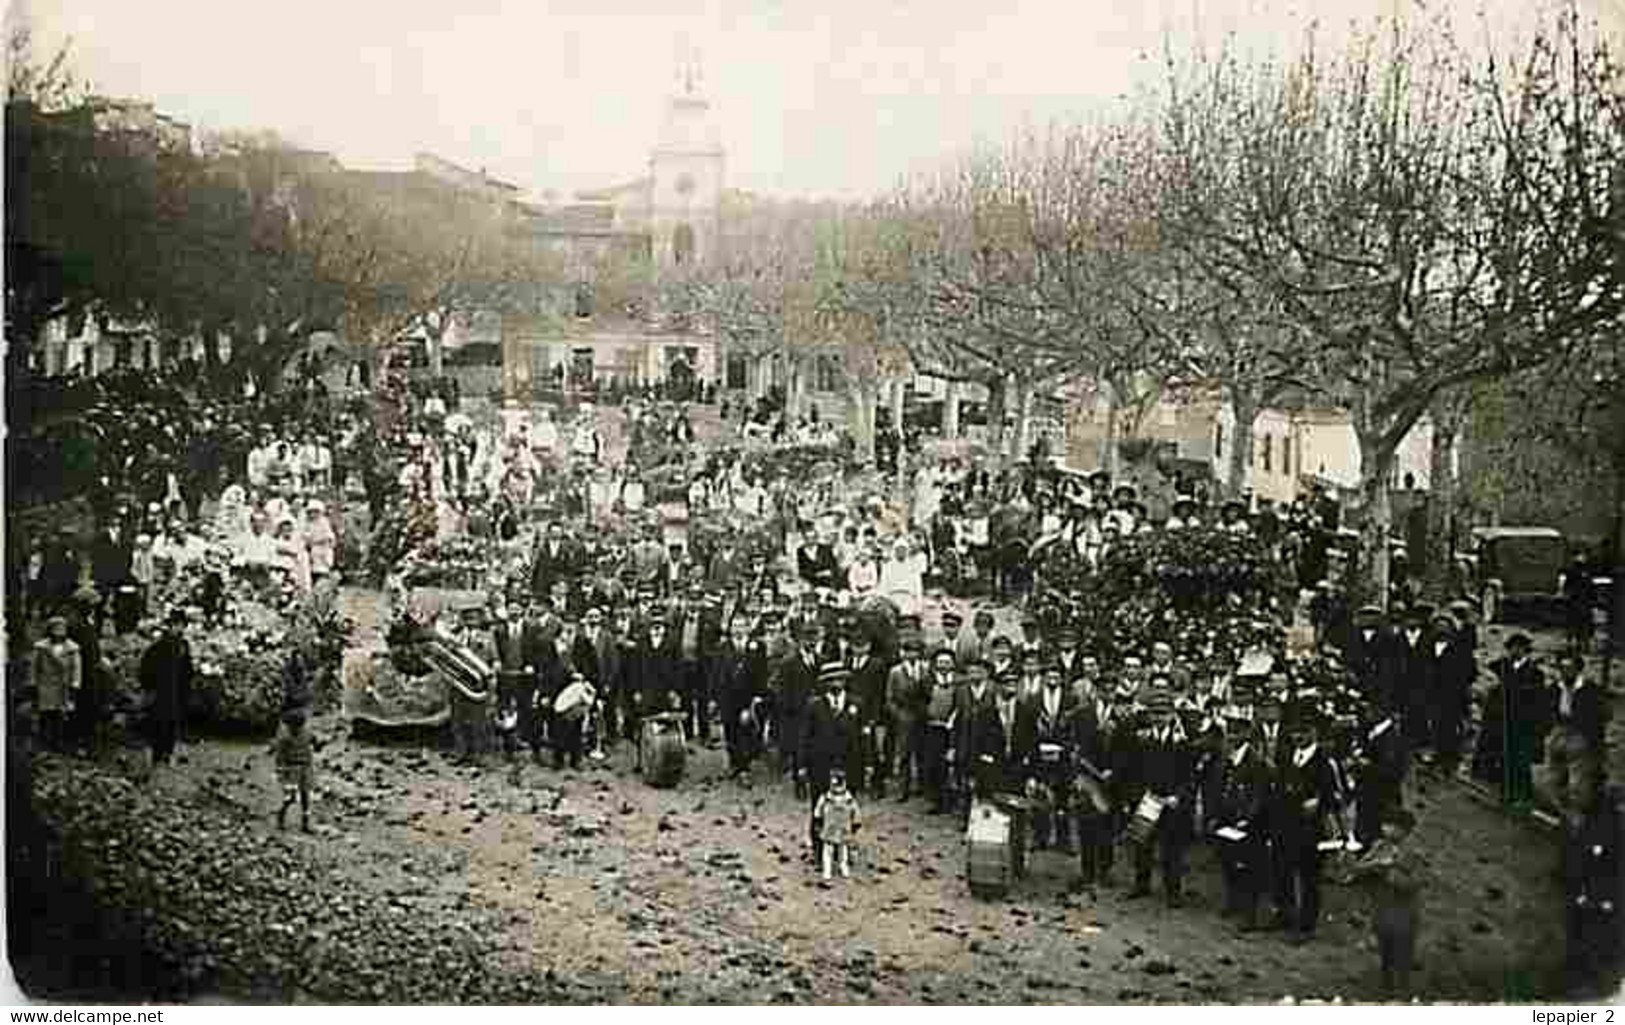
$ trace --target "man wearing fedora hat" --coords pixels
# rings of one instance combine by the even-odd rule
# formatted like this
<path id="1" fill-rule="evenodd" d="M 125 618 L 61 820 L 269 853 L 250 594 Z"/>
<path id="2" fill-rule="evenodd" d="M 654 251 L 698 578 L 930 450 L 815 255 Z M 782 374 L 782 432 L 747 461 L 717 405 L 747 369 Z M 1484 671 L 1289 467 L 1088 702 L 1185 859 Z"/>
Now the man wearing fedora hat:
<path id="1" fill-rule="evenodd" d="M 1444 610 L 1434 612 L 1428 651 L 1428 712 L 1432 730 L 1431 740 L 1435 763 L 1446 776 L 1453 776 L 1459 763 L 1462 741 L 1462 725 L 1470 713 L 1472 682 L 1477 673 L 1474 657 L 1453 616 Z"/>
<path id="2" fill-rule="evenodd" d="M 1532 764 L 1539 759 L 1539 749 L 1550 720 L 1551 702 L 1542 671 L 1532 658 L 1532 638 L 1520 630 L 1506 641 L 1507 654 L 1491 665 L 1498 681 L 1486 696 L 1483 721 L 1474 758 L 1474 774 L 1500 787 L 1504 803 L 1514 806 L 1526 806 L 1533 798 Z"/>
<path id="3" fill-rule="evenodd" d="M 775 736 L 781 758 L 786 762 L 784 767 L 795 779 L 798 793 L 804 789 L 804 776 L 796 771 L 801 765 L 801 740 L 810 704 L 819 689 L 820 663 L 818 655 L 822 640 L 823 629 L 816 619 L 796 619 L 791 625 L 792 647 L 780 660 L 772 676 L 776 723 Z"/>

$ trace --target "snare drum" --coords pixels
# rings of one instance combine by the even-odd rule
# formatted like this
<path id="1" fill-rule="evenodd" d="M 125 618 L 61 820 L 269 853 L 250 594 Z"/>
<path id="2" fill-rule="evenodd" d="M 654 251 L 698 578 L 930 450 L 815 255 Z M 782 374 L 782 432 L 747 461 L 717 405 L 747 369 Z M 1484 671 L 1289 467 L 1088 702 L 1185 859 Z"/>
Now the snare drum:
<path id="1" fill-rule="evenodd" d="M 1126 830 L 1129 841 L 1136 845 L 1142 845 L 1150 841 L 1166 806 L 1166 801 L 1151 794 L 1146 794 L 1142 798 L 1130 820 Z"/>

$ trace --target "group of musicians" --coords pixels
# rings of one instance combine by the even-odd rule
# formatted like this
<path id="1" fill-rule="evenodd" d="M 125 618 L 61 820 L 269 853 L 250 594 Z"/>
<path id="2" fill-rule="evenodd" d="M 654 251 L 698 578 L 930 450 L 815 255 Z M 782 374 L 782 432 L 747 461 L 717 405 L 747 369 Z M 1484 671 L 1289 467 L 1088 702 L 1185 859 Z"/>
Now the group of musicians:
<path id="1" fill-rule="evenodd" d="M 547 599 L 512 606 L 498 598 L 488 634 L 513 732 L 536 752 L 551 745 L 557 765 L 578 763 L 587 733 L 549 711 L 552 698 L 573 680 L 593 685 L 598 714 L 582 723 L 602 740 L 638 740 L 642 720 L 658 712 L 683 716 L 690 740 L 708 744 L 719 724 L 733 774 L 749 780 L 753 761 L 770 746 L 811 808 L 838 768 L 857 791 L 871 798 L 926 799 L 933 814 L 968 814 L 972 801 L 1014 798 L 1030 812 L 1034 845 L 1078 856 L 1080 887 L 1108 884 L 1118 847 L 1127 844 L 1134 896 L 1147 896 L 1158 873 L 1167 903 L 1180 905 L 1188 852 L 1200 840 L 1210 840 L 1220 855 L 1226 886 L 1225 910 L 1247 930 L 1277 925 L 1306 938 L 1315 928 L 1323 841 L 1354 839 L 1345 812 L 1357 802 L 1360 831 L 1370 834 L 1396 812 L 1408 753 L 1384 740 L 1400 738 L 1399 720 L 1371 711 L 1354 729 L 1339 721 L 1334 740 L 1324 690 L 1279 662 L 1273 669 L 1183 664 L 1164 641 L 1104 667 L 1065 625 L 1043 636 L 1035 619 L 1023 621 L 1020 641 L 991 631 L 991 610 L 979 610 L 968 630 L 956 609 L 944 608 L 929 643 L 920 616 L 907 614 L 892 622 L 805 596 L 801 605 L 782 595 L 760 595 L 737 610 L 698 590 L 669 603 L 644 590 L 620 607 L 576 606 L 570 584 L 557 581 Z M 1277 914 L 1261 922 L 1260 907 L 1271 896 Z"/>

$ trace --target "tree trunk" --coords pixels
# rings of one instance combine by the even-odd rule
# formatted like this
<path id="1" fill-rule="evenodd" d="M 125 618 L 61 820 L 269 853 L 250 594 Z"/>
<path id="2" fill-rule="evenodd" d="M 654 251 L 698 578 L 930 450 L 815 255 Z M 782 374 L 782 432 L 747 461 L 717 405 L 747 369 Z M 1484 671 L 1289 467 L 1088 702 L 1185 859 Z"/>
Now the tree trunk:
<path id="1" fill-rule="evenodd" d="M 1017 408 L 1016 441 L 1014 456 L 1017 460 L 1025 459 L 1032 445 L 1032 424 L 1035 401 L 1035 389 L 1030 380 L 1020 376 L 1017 380 L 1016 402 Z"/>
<path id="2" fill-rule="evenodd" d="M 1434 417 L 1430 453 L 1427 548 L 1425 555 L 1425 579 L 1441 594 L 1447 594 L 1452 578 L 1454 523 L 1457 491 L 1453 456 L 1460 422 L 1455 416 L 1442 415 Z"/>
<path id="3" fill-rule="evenodd" d="M 1102 441 L 1101 466 L 1113 481 L 1117 480 L 1120 468 L 1120 457 L 1117 440 L 1119 413 L 1116 388 L 1107 382 L 1104 393 L 1107 403 L 1104 437 Z"/>
<path id="4" fill-rule="evenodd" d="M 946 440 L 957 440 L 961 434 L 960 415 L 960 398 L 961 384 L 957 381 L 947 381 L 946 385 L 942 425 L 942 437 Z"/>
<path id="5" fill-rule="evenodd" d="M 1614 540 L 1611 564 L 1607 568 L 1612 581 L 1612 601 L 1608 619 L 1608 643 L 1604 664 L 1604 687 L 1612 687 L 1613 662 L 1625 656 L 1625 588 L 1625 448 L 1616 440 L 1614 464 L 1615 482 L 1614 504 L 1615 508 Z M 1625 423 L 1625 390 L 1616 396 L 1616 423 Z"/>
<path id="6" fill-rule="evenodd" d="M 1253 458 L 1254 428 L 1261 405 L 1253 395 L 1237 391 L 1232 394 L 1231 402 L 1234 420 L 1227 474 L 1227 487 L 1230 497 L 1239 498 L 1246 490 Z"/>
<path id="7" fill-rule="evenodd" d="M 430 376 L 436 380 L 444 376 L 444 338 L 449 318 L 436 318 L 434 325 L 425 323 L 425 345 Z"/>
<path id="8" fill-rule="evenodd" d="M 1004 454 L 1004 439 L 1005 383 L 1003 378 L 994 378 L 987 381 L 988 397 L 986 408 L 987 445 L 996 458 L 1002 461 Z"/>
<path id="9" fill-rule="evenodd" d="M 851 427 L 856 449 L 855 458 L 860 465 L 865 467 L 872 466 L 875 460 L 875 431 L 878 400 L 878 387 L 872 379 L 855 379 L 850 388 L 850 396 L 852 404 Z"/>
<path id="10" fill-rule="evenodd" d="M 1392 530 L 1392 511 L 1390 499 L 1389 478 L 1395 453 L 1392 447 L 1379 445 L 1377 439 L 1365 431 L 1359 431 L 1358 436 L 1361 453 L 1361 489 L 1364 500 L 1365 518 L 1361 541 L 1361 556 L 1352 585 L 1356 605 L 1370 601 L 1387 611 L 1391 563 L 1389 545 Z"/>

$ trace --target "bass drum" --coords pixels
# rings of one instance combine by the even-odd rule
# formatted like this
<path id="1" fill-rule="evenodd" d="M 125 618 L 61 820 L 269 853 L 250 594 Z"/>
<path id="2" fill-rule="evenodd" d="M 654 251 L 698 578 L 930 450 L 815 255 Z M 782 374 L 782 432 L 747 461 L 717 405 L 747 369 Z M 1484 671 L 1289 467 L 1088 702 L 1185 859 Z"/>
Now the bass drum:
<path id="1" fill-rule="evenodd" d="M 686 741 L 682 716 L 670 713 L 648 717 L 643 723 L 641 741 L 645 781 L 658 789 L 673 787 L 682 779 L 686 765 Z"/>

